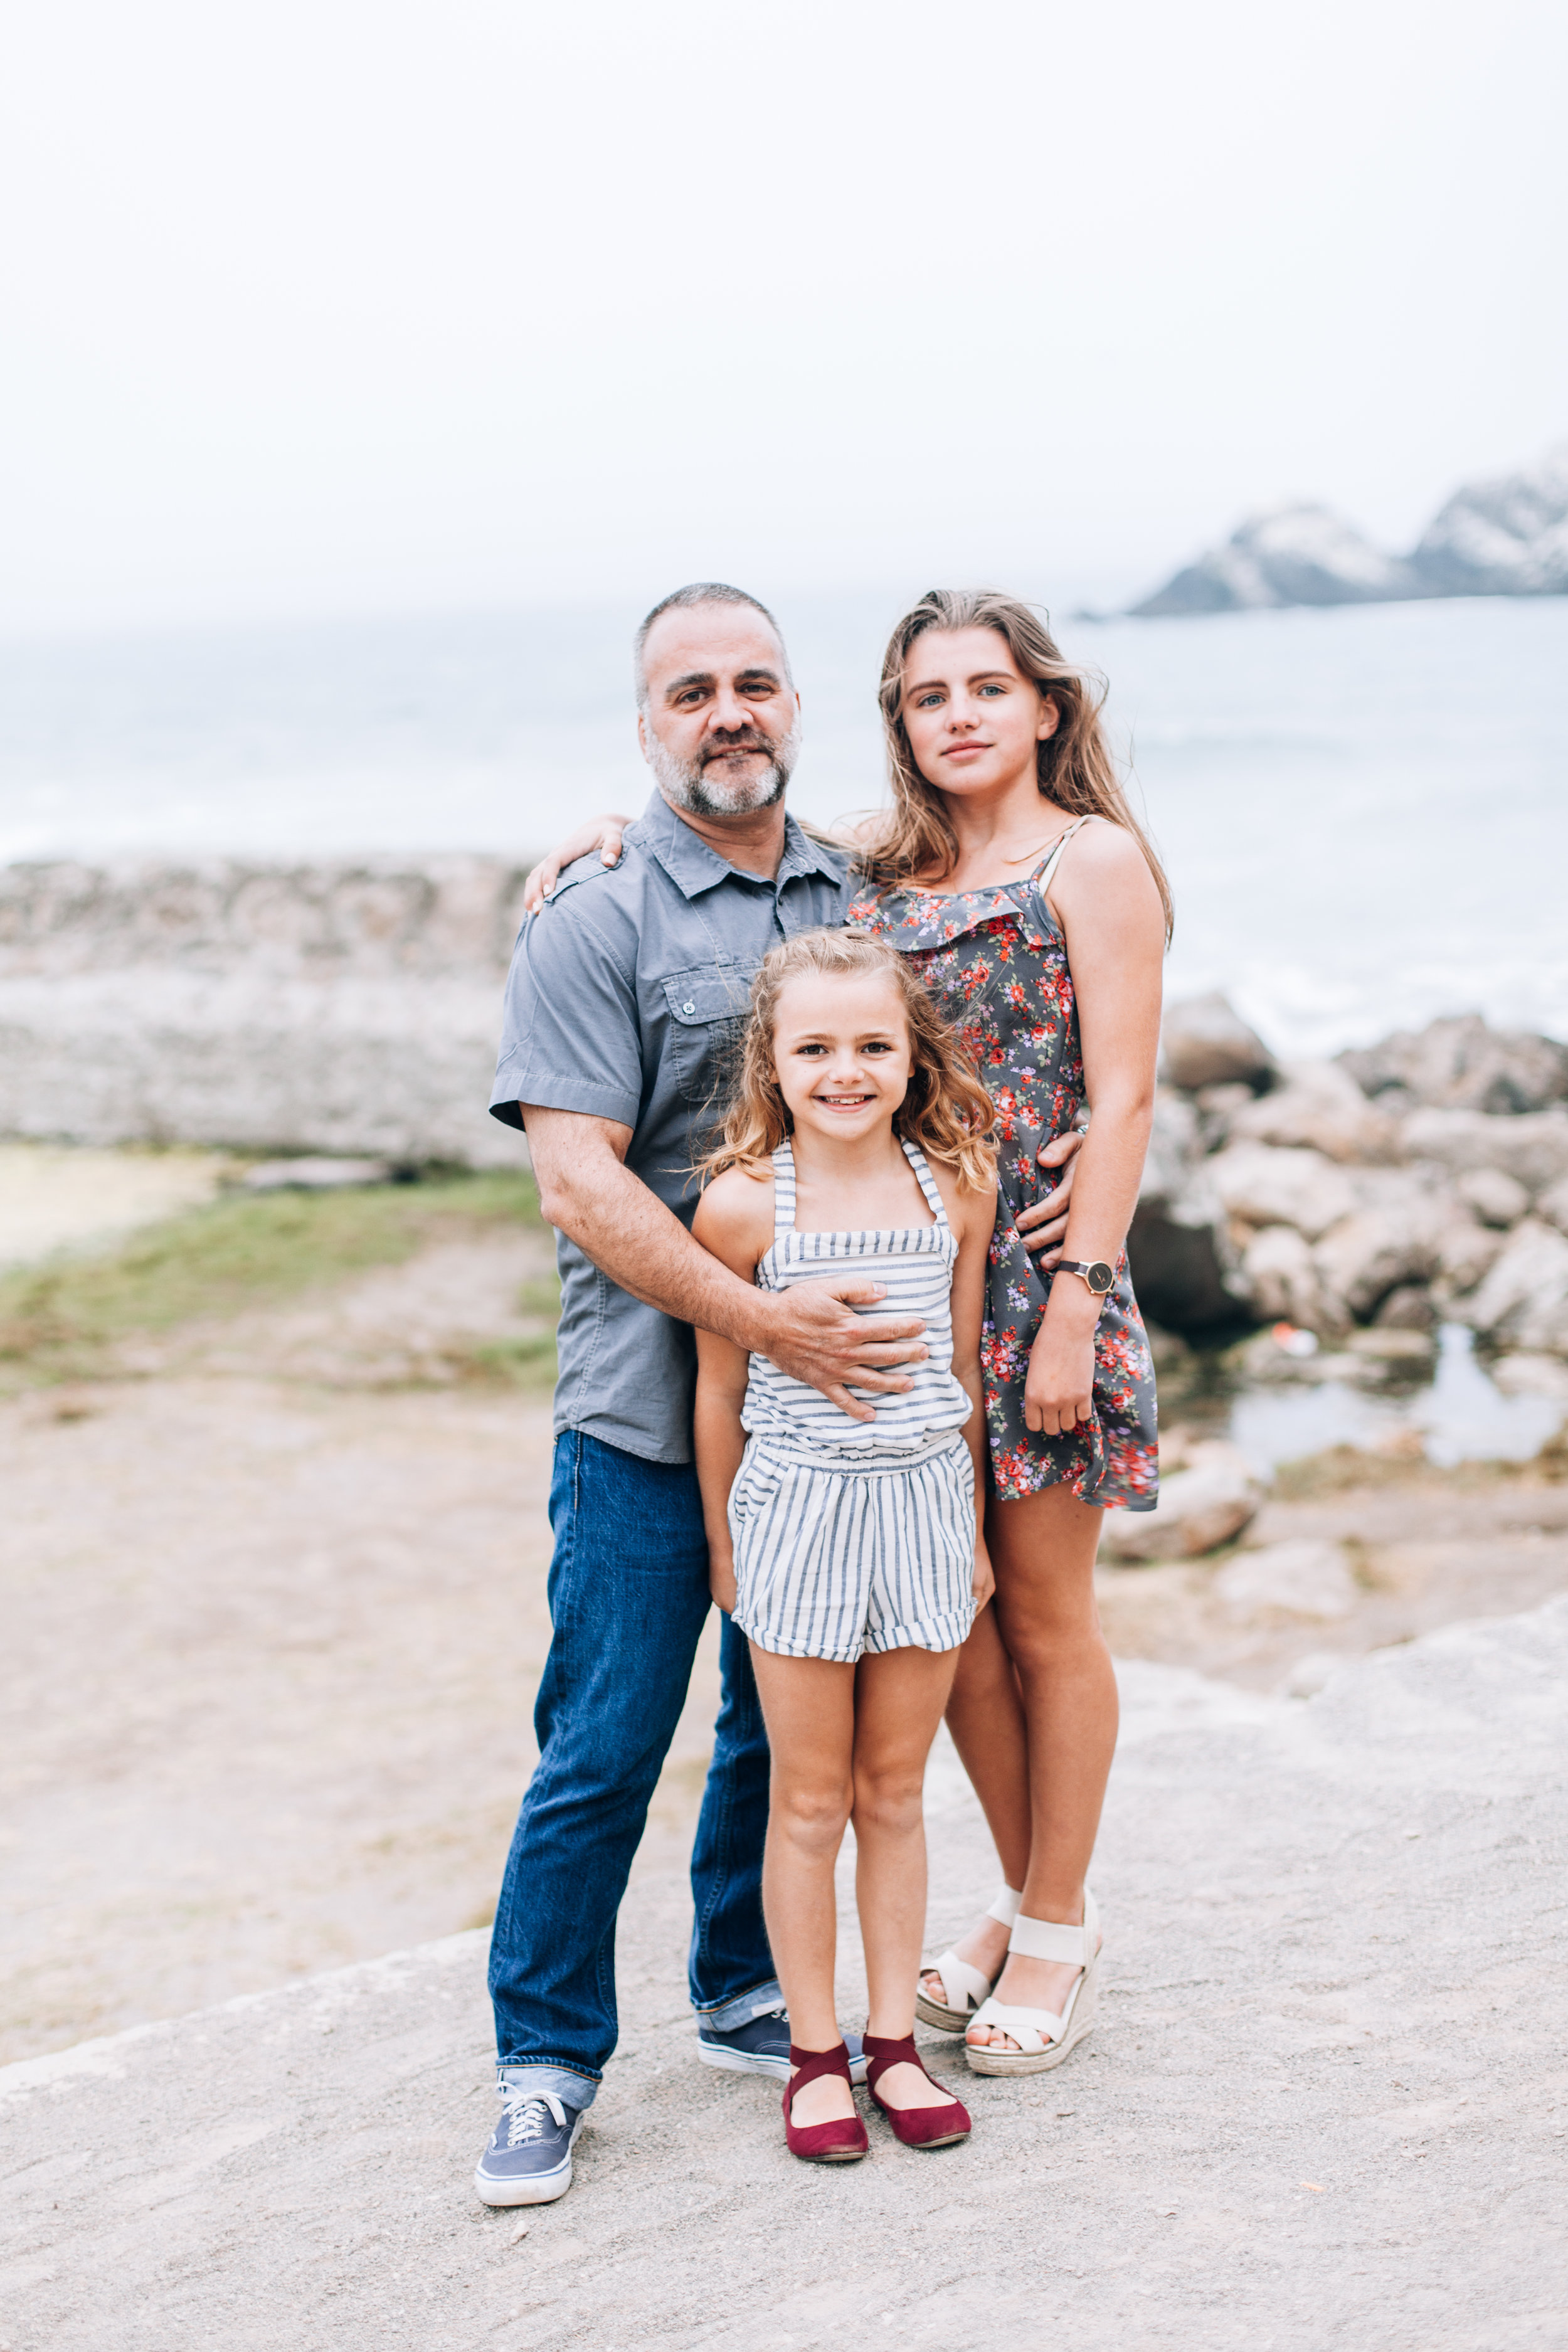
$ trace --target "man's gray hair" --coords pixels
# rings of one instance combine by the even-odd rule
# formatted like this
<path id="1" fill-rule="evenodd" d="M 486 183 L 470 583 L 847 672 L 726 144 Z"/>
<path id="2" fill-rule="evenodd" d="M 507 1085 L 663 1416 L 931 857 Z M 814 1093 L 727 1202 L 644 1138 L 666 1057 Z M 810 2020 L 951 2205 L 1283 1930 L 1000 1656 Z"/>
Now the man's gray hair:
<path id="1" fill-rule="evenodd" d="M 637 629 L 634 642 L 634 678 L 637 709 L 646 709 L 647 702 L 647 684 L 645 662 L 646 642 L 654 625 L 667 612 L 712 604 L 739 605 L 752 608 L 768 623 L 779 643 L 786 680 L 793 688 L 794 682 L 787 653 L 777 621 L 772 612 L 757 598 L 725 583 L 707 582 L 688 584 L 667 595 L 647 613 Z"/>

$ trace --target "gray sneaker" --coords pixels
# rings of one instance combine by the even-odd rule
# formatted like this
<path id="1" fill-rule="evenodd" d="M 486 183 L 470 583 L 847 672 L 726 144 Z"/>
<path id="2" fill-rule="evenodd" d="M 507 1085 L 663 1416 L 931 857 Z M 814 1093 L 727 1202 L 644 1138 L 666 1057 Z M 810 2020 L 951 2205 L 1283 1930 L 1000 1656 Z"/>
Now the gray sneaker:
<path id="1" fill-rule="evenodd" d="M 720 2032 L 705 2020 L 699 2019 L 698 2049 L 701 2062 L 721 2070 L 765 2074 L 781 2081 L 789 2079 L 791 2038 L 787 2012 L 782 2005 L 731 2031 Z M 852 2082 L 862 2084 L 866 2081 L 867 2063 L 860 2035 L 847 2032 L 844 2037 L 849 2053 Z"/>
<path id="2" fill-rule="evenodd" d="M 502 2098 L 501 2116 L 474 2175 L 479 2199 L 491 2207 L 511 2207 L 555 2200 L 568 2190 L 573 2178 L 572 2149 L 586 2112 L 572 2108 L 550 2094 L 509 2089 L 503 2079 L 498 2085 Z"/>

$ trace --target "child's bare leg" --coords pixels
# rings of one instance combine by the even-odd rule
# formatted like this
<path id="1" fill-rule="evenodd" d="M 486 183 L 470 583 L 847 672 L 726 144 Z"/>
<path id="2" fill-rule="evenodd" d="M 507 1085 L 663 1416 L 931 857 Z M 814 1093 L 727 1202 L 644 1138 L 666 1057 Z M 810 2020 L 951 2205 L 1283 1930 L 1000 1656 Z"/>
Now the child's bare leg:
<path id="1" fill-rule="evenodd" d="M 863 1657 L 856 1672 L 853 1815 L 858 1848 L 857 1891 L 868 1980 L 868 2032 L 881 2038 L 902 2039 L 913 2031 L 915 1990 L 926 1910 L 926 1862 L 922 1792 L 927 1759 L 949 1695 L 959 1654 L 908 1648 Z M 904 2107 L 933 2105 L 931 2084 L 917 2067 L 902 2063 L 880 2076 L 878 2095 L 890 2106 Z"/>
<path id="2" fill-rule="evenodd" d="M 835 2000 L 836 1923 L 835 1865 L 852 1804 L 856 1668 L 826 1659 L 781 1657 L 752 1644 L 752 1652 L 771 1748 L 770 1813 L 763 1867 L 763 1902 L 770 1943 L 795 2046 L 815 2051 L 832 2049 L 841 2039 Z M 823 2076 L 807 2084 L 791 2109 L 794 2123 L 803 2126 L 847 2117 L 856 2112 L 848 2084 L 837 2076 Z"/>
<path id="3" fill-rule="evenodd" d="M 956 1749 L 978 1797 L 995 1844 L 1005 1885 L 1021 1890 L 1029 1866 L 1031 1832 L 1027 1739 L 1021 1696 L 1011 1660 L 1002 1642 L 994 1606 L 984 1606 L 961 1652 L 945 1716 Z M 983 1914 L 952 1947 L 959 1957 L 994 1980 L 1001 1970 L 1007 1950 L 1009 1928 Z M 921 1983 L 931 1999 L 945 2002 L 950 1997 L 935 1971 L 927 1971 Z"/>

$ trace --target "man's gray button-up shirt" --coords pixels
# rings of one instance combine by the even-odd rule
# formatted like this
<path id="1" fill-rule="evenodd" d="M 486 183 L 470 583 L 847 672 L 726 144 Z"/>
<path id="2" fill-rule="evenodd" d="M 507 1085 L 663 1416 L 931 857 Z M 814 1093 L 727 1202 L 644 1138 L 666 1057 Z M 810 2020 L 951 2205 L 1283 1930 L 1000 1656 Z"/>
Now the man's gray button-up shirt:
<path id="1" fill-rule="evenodd" d="M 772 945 L 807 928 L 841 923 L 849 895 L 844 855 L 816 846 L 790 818 L 777 877 L 763 880 L 728 865 L 656 794 L 626 835 L 621 864 L 606 870 L 595 854 L 568 868 L 542 915 L 525 921 L 511 963 L 491 1115 L 521 1127 L 520 1103 L 595 1115 L 634 1129 L 625 1164 L 689 1226 L 698 1194 L 690 1166 L 706 1148 L 727 1085 L 728 1066 L 757 964 Z M 696 1346 L 690 1328 L 635 1299 L 608 1279 L 563 1233 L 556 1246 L 563 1286 L 554 1429 L 577 1428 L 646 1459 L 689 1463 Z"/>

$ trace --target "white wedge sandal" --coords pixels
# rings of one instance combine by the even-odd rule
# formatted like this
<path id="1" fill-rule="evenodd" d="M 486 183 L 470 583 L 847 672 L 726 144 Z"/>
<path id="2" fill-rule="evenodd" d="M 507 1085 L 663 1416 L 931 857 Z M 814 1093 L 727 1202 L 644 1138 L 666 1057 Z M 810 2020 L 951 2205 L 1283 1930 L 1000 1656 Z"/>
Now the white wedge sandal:
<path id="1" fill-rule="evenodd" d="M 957 2001 L 938 2002 L 918 1984 L 915 2009 L 917 2019 L 938 2031 L 962 2034 L 991 1993 L 993 1981 L 951 1949 L 933 1961 L 921 1964 L 921 1977 L 932 1972 L 939 1976 L 944 1993 L 957 1996 Z M 1017 1917 L 1022 1894 L 1005 1885 L 984 1915 L 1012 1929 Z"/>
<path id="2" fill-rule="evenodd" d="M 1018 2046 L 1011 2051 L 965 2042 L 965 2055 L 972 2070 L 987 2075 L 1034 2074 L 1058 2065 L 1090 2030 L 1097 2002 L 1099 1967 L 1097 1906 L 1086 1886 L 1082 1925 L 1067 1925 L 1016 1916 L 1008 1950 L 1028 1957 L 1077 1965 L 1081 1969 L 1059 2014 L 986 1998 L 968 2021 L 1001 2030 Z"/>

